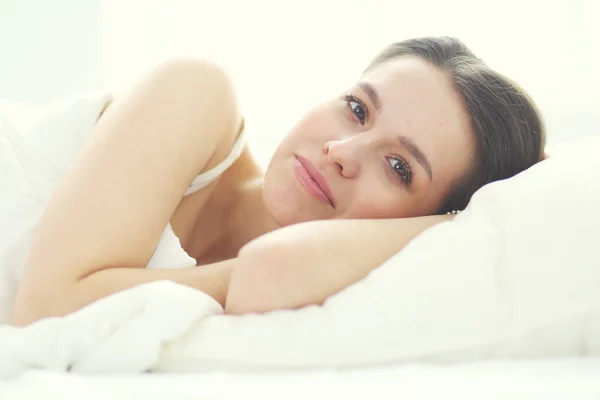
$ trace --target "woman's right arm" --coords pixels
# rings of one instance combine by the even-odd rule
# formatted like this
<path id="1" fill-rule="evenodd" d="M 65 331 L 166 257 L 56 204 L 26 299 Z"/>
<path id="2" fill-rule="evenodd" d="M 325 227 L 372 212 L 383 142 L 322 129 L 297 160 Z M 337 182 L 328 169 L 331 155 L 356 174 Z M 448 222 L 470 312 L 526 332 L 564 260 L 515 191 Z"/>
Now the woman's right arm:
<path id="1" fill-rule="evenodd" d="M 143 270 L 160 239 L 161 235 L 189 184 L 204 168 L 214 155 L 233 143 L 241 118 L 232 86 L 226 74 L 214 64 L 188 59 L 168 62 L 157 69 L 125 96 L 112 104 L 97 123 L 88 142 L 52 197 L 39 223 L 17 295 L 12 322 L 21 325 L 46 316 L 59 315 L 74 311 L 86 304 L 117 291 L 152 279 L 159 272 Z"/>

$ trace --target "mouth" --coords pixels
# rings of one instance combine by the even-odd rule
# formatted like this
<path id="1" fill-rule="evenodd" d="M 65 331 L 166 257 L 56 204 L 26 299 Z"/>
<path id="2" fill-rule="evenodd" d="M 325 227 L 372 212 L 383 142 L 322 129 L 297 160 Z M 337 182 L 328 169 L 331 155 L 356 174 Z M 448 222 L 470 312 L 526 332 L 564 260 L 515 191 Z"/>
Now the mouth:
<path id="1" fill-rule="evenodd" d="M 316 166 L 307 159 L 296 154 L 294 161 L 294 168 L 296 177 L 309 194 L 316 199 L 324 203 L 328 204 L 333 208 L 335 208 L 335 201 L 324 176 L 316 167 Z"/>

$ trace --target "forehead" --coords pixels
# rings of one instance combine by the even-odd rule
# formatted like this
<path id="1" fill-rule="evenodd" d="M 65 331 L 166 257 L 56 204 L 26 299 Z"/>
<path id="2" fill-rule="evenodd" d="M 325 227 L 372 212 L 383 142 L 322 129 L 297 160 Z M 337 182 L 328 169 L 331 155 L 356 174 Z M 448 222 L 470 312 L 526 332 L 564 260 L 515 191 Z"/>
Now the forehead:
<path id="1" fill-rule="evenodd" d="M 363 78 L 374 86 L 378 92 L 386 108 L 393 110 L 396 115 L 400 114 L 415 120 L 420 116 L 431 118 L 438 123 L 449 124 L 458 126 L 465 122 L 465 111 L 460 96 L 452 86 L 451 80 L 447 74 L 429 63 L 419 58 L 410 56 L 404 56 L 384 63 L 371 69 Z"/>
<path id="2" fill-rule="evenodd" d="M 474 137 L 471 132 L 469 118 L 460 96 L 454 88 L 448 75 L 444 72 L 420 58 L 407 56 L 391 60 L 373 68 L 363 76 L 363 80 L 371 84 L 379 94 L 381 106 L 377 119 L 378 129 L 384 134 L 401 134 L 409 137 L 420 147 L 431 162 L 435 177 L 453 179 L 467 170 L 474 151 Z"/>

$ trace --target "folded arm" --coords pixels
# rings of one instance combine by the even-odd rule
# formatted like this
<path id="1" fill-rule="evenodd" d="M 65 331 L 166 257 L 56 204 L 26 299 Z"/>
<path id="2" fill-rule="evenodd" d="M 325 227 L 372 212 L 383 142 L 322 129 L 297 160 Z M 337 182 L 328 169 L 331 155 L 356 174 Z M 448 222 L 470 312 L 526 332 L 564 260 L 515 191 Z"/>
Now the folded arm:
<path id="1" fill-rule="evenodd" d="M 249 243 L 240 252 L 240 257 L 244 259 L 233 271 L 226 301 L 226 313 L 240 314 L 281 309 L 291 309 L 313 304 L 321 304 L 327 297 L 364 278 L 370 272 L 395 254 L 420 233 L 438 223 L 451 220 L 453 216 L 443 215 L 402 219 L 372 220 L 337 220 L 309 222 L 291 226 L 272 232 Z"/>
<path id="2" fill-rule="evenodd" d="M 149 280 L 155 280 L 167 271 L 141 271 L 152 255 L 163 231 L 189 184 L 204 168 L 214 155 L 232 143 L 241 120 L 232 87 L 225 73 L 213 64 L 195 60 L 175 60 L 160 66 L 128 94 L 111 105 L 96 124 L 89 140 L 72 167 L 62 180 L 39 223 L 17 295 L 12 323 L 23 325 L 41 317 L 63 315 L 106 295 Z"/>

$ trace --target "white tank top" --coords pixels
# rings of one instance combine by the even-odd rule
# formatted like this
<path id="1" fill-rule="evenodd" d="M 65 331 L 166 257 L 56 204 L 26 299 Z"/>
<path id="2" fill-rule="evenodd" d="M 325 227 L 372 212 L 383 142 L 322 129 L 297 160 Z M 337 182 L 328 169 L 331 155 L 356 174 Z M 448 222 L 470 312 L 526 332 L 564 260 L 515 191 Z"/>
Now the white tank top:
<path id="1" fill-rule="evenodd" d="M 222 174 L 240 157 L 245 145 L 244 130 L 242 130 L 238 136 L 228 156 L 220 163 L 211 169 L 199 175 L 194 179 L 185 193 L 184 196 L 191 194 L 205 187 L 211 183 Z"/>

